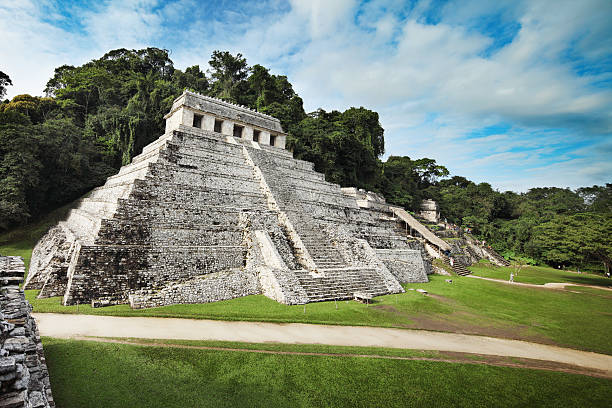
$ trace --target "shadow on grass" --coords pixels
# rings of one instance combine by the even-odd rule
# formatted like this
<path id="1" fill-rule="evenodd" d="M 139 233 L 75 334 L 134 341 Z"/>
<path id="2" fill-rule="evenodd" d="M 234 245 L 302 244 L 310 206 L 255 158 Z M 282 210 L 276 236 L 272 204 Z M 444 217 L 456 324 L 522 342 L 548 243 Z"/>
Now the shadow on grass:
<path id="1" fill-rule="evenodd" d="M 133 408 L 222 406 L 227 407 L 381 407 L 430 406 L 434 407 L 517 406 L 543 406 L 584 407 L 605 406 L 609 401 L 611 382 L 607 380 L 572 374 L 470 364 L 326 356 L 301 356 L 151 347 L 44 338 L 43 342 L 55 401 L 62 408 L 78 407 Z"/>

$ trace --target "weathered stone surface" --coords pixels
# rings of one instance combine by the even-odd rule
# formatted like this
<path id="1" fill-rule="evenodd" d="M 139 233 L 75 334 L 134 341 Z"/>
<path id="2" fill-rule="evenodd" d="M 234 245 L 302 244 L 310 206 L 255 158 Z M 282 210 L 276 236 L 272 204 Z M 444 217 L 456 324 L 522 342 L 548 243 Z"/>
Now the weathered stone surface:
<path id="1" fill-rule="evenodd" d="M 438 223 L 440 219 L 440 213 L 438 204 L 433 200 L 427 199 L 422 201 L 420 215 L 426 220 L 431 222 Z"/>
<path id="2" fill-rule="evenodd" d="M 72 254 L 74 238 L 68 229 L 63 227 L 61 224 L 51 229 L 40 241 L 40 244 L 35 247 L 32 254 L 28 275 L 25 283 L 28 289 L 42 289 L 44 297 L 57 296 L 64 293 L 67 280 L 67 270 Z"/>
<path id="3" fill-rule="evenodd" d="M 44 361 L 44 355 L 35 321 L 30 315 L 31 307 L 26 301 L 23 291 L 19 289 L 19 285 L 23 279 L 23 260 L 19 257 L 0 257 L 0 312 L 0 407 L 25 407 L 50 408 L 54 407 L 46 365 Z M 19 276 L 22 278 L 8 283 L 3 278 L 7 276 Z"/>
<path id="4" fill-rule="evenodd" d="M 26 390 L 21 392 L 9 392 L 3 395 L 0 395 L 0 407 L 5 408 L 20 408 L 26 406 L 27 394 Z"/>
<path id="5" fill-rule="evenodd" d="M 2 348 L 12 353 L 14 352 L 15 354 L 24 352 L 27 344 L 29 340 L 24 336 L 20 336 L 16 337 L 12 337 L 5 340 L 2 346 Z"/>
<path id="6" fill-rule="evenodd" d="M 0 374 L 6 373 L 12 371 L 16 370 L 15 369 L 16 362 L 14 357 L 1 357 L 0 360 Z"/>
<path id="7" fill-rule="evenodd" d="M 29 406 L 32 408 L 38 408 L 47 406 L 46 399 L 44 395 L 40 392 L 38 391 L 34 391 L 29 394 Z"/>
<path id="8" fill-rule="evenodd" d="M 149 307 L 177 303 L 207 302 L 260 293 L 280 302 L 292 304 L 340 298 L 351 298 L 356 290 L 373 296 L 403 291 L 400 282 L 427 282 L 428 257 L 418 260 L 425 253 L 398 228 L 383 198 L 356 190 L 352 196 L 335 184 L 326 182 L 323 175 L 314 171 L 312 163 L 294 159 L 291 153 L 283 149 L 284 142 L 271 146 L 271 135 L 279 142 L 284 136 L 279 120 L 228 103 L 187 92 L 176 100 L 167 118 L 167 132 L 148 146 L 116 175 L 82 199 L 66 220 L 51 230 L 36 246 L 26 288 L 42 288 L 40 297 L 62 294 L 64 304 L 90 303 L 99 306 L 129 302 L 134 307 Z M 393 255 L 379 256 L 378 249 L 388 249 Z M 260 143 L 252 141 L 256 130 L 261 132 Z M 221 129 L 214 127 L 215 119 L 223 122 Z M 240 137 L 231 136 L 236 129 L 241 130 Z"/>
<path id="9" fill-rule="evenodd" d="M 421 282 L 426 281 L 427 270 L 425 261 L 420 250 L 408 249 L 377 249 L 376 254 L 399 281 L 404 282 Z"/>

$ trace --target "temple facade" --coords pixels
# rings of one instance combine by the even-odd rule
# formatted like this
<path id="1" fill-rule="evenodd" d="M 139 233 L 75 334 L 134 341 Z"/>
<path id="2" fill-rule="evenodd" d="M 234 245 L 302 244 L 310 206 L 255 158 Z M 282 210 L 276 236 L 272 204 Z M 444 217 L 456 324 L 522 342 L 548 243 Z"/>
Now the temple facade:
<path id="1" fill-rule="evenodd" d="M 281 149 L 285 149 L 286 136 L 278 120 L 270 116 L 257 112 L 245 107 L 233 104 L 214 98 L 187 91 L 185 91 L 180 97 L 175 100 L 170 112 L 164 118 L 166 122 L 166 134 L 185 126 L 200 129 L 259 143 Z"/>

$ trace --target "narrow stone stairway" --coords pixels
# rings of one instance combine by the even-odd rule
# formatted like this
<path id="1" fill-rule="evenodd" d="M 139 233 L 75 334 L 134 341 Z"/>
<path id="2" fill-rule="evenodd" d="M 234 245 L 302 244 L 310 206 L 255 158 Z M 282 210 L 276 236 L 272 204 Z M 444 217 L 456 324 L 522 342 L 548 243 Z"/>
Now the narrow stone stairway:
<path id="1" fill-rule="evenodd" d="M 488 247 L 484 249 L 498 261 L 504 266 L 509 266 L 512 264 L 511 263 L 494 250 L 492 247 Z"/>
<path id="2" fill-rule="evenodd" d="M 460 262 L 456 259 L 454 259 L 453 264 L 453 265 L 450 264 L 450 260 L 448 256 L 444 255 L 442 255 L 442 260 L 453 269 L 453 272 L 457 274 L 459 276 L 464 276 L 468 275 L 472 273 L 471 271 L 467 269 L 466 265 Z"/>
<path id="3" fill-rule="evenodd" d="M 301 285 L 305 290 L 310 302 L 327 301 L 349 299 L 353 298 L 355 292 L 361 292 L 369 294 L 373 297 L 388 293 L 388 289 L 382 284 L 382 280 L 378 274 L 374 269 L 366 268 L 339 268 L 337 269 L 327 269 L 321 270 L 321 277 L 316 277 L 305 270 L 300 270 L 294 271 Z"/>
<path id="4" fill-rule="evenodd" d="M 334 247 L 331 241 L 322 230 L 320 225 L 312 218 L 299 213 L 290 207 L 286 212 L 291 220 L 302 241 L 316 265 L 318 269 L 337 268 L 343 268 L 348 266 L 344 260 L 338 249 Z"/>
<path id="5" fill-rule="evenodd" d="M 323 234 L 313 231 L 300 233 L 300 238 L 308 250 L 316 265 L 321 269 L 334 268 L 341 268 L 347 266 L 338 251 L 328 240 L 321 236 Z"/>

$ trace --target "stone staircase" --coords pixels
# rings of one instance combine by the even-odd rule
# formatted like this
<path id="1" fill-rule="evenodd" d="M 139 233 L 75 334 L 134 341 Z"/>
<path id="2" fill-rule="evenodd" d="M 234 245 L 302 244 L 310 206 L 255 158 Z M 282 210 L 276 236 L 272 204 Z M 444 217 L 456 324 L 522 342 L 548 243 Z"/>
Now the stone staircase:
<path id="1" fill-rule="evenodd" d="M 310 183 L 310 191 L 316 194 L 328 195 L 342 200 L 345 198 L 338 185 L 325 182 L 320 175 L 313 170 L 310 163 L 306 166 L 301 163 L 308 163 L 292 159 L 289 152 L 282 151 L 282 153 L 270 152 L 265 156 L 251 150 L 250 153 L 265 178 L 268 185 L 276 200 L 279 209 L 287 215 L 305 247 L 315 264 L 317 269 L 340 268 L 346 267 L 347 265 L 338 251 L 332 244 L 328 237 L 321 232 L 321 227 L 317 222 L 301 205 L 304 200 L 304 192 L 302 186 L 306 183 Z"/>
<path id="2" fill-rule="evenodd" d="M 343 268 L 347 266 L 340 253 L 333 245 L 327 236 L 321 232 L 321 228 L 315 220 L 303 214 L 299 214 L 294 212 L 288 212 L 288 215 L 308 252 L 315 263 L 318 269 L 337 268 Z"/>
<path id="3" fill-rule="evenodd" d="M 440 238 L 425 226 L 416 220 L 412 215 L 407 212 L 402 208 L 398 207 L 391 207 L 390 205 L 390 210 L 400 219 L 408 225 L 414 230 L 418 232 L 421 236 L 431 244 L 434 245 L 442 250 L 450 250 L 449 244 Z"/>
<path id="4" fill-rule="evenodd" d="M 504 266 L 509 266 L 512 264 L 502 256 L 491 247 L 485 247 L 487 248 L 482 248 L 501 264 Z"/>
<path id="5" fill-rule="evenodd" d="M 322 234 L 312 231 L 308 233 L 300 234 L 300 238 L 308 250 L 317 267 L 322 269 L 333 268 L 341 268 L 346 267 L 346 264 L 339 253 L 331 244 L 327 239 L 322 239 Z"/>
<path id="6" fill-rule="evenodd" d="M 382 281 L 376 270 L 368 268 L 350 268 L 327 269 L 320 270 L 320 278 L 305 270 L 298 270 L 294 272 L 300 284 L 304 289 L 308 297 L 310 302 L 329 301 L 335 300 L 352 299 L 356 291 L 366 293 L 374 297 L 388 293 L 388 289 L 382 284 Z"/>
<path id="7" fill-rule="evenodd" d="M 453 269 L 453 272 L 459 276 L 464 276 L 468 275 L 472 273 L 471 271 L 467 269 L 467 266 L 460 262 L 456 259 L 454 259 L 453 264 L 452 266 L 451 266 L 449 257 L 445 255 L 442 255 L 442 260 Z"/>
<path id="8" fill-rule="evenodd" d="M 340 299 L 352 299 L 355 292 L 362 292 L 374 296 L 389 293 L 389 289 L 376 269 L 352 266 L 344 259 L 340 251 L 324 231 L 323 225 L 334 224 L 326 215 L 339 224 L 347 224 L 347 211 L 359 211 L 355 202 L 342 193 L 339 185 L 326 182 L 321 174 L 315 172 L 310 163 L 292 159 L 288 151 L 277 155 L 274 151 L 264 155 L 249 148 L 248 152 L 254 163 L 260 170 L 280 210 L 286 214 L 314 264 L 314 268 L 310 271 L 303 269 L 294 272 L 310 301 L 328 301 Z"/>
<path id="9" fill-rule="evenodd" d="M 460 262 L 458 261 L 454 261 L 452 266 L 453 270 L 457 275 L 461 276 L 465 276 L 471 274 L 472 272 L 467 269 L 467 267 Z"/>

